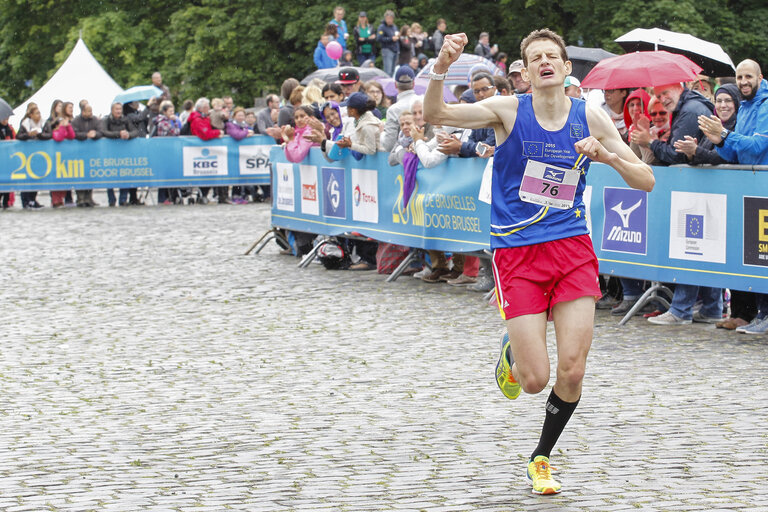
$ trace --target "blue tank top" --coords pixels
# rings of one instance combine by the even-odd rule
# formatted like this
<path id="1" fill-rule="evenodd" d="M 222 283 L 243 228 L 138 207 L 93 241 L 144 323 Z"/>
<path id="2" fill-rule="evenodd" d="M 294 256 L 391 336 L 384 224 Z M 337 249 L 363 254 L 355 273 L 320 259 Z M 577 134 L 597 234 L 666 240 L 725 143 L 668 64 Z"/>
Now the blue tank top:
<path id="1" fill-rule="evenodd" d="M 540 126 L 534 114 L 531 94 L 517 95 L 519 103 L 515 125 L 509 137 L 495 149 L 493 167 L 491 219 L 491 248 L 515 247 L 535 244 L 584 234 L 588 233 L 584 204 L 582 197 L 585 186 L 589 160 L 583 156 L 577 168 L 583 171 L 578 181 L 572 208 L 563 210 L 522 201 L 519 192 L 525 169 L 529 159 L 564 168 L 573 169 L 580 155 L 574 150 L 574 144 L 589 135 L 584 100 L 570 98 L 571 106 L 568 118 L 563 128 L 557 131 L 547 131 Z"/>

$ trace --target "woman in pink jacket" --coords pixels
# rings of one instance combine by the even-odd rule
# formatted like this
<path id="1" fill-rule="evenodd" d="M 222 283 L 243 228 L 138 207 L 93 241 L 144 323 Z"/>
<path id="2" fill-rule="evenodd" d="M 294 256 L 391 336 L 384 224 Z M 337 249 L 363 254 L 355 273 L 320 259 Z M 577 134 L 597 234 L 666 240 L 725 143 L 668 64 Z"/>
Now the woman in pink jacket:
<path id="1" fill-rule="evenodd" d="M 72 103 L 68 102 L 63 105 L 61 117 L 55 120 L 52 125 L 52 137 L 54 141 L 61 142 L 68 139 L 75 140 L 75 132 L 71 125 Z M 50 193 L 53 207 L 60 207 L 64 205 L 67 191 L 61 190 L 59 191 L 51 191 Z"/>
<path id="2" fill-rule="evenodd" d="M 284 147 L 286 158 L 293 163 L 300 162 L 308 155 L 311 146 L 318 146 L 320 145 L 304 137 L 304 135 L 311 135 L 312 129 L 308 122 L 315 115 L 314 110 L 311 106 L 303 105 L 296 108 L 294 114 L 295 129 L 287 125 L 282 128 L 282 138 L 287 142 Z"/>

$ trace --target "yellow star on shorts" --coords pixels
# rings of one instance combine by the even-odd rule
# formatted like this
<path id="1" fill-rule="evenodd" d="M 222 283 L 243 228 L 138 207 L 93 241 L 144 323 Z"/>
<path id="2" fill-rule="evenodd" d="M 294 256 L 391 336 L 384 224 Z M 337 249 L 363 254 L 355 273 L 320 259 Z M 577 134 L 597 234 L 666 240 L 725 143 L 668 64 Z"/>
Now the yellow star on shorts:
<path id="1" fill-rule="evenodd" d="M 575 211 L 575 214 L 577 218 L 581 218 L 581 210 L 577 208 Z"/>

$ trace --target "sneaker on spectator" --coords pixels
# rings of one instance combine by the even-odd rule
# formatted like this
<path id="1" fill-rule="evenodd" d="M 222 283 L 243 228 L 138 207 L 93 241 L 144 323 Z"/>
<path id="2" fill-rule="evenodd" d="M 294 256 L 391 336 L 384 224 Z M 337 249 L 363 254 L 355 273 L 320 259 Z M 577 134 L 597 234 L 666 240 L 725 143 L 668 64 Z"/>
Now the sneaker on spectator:
<path id="1" fill-rule="evenodd" d="M 616 316 L 623 316 L 636 304 L 638 299 L 624 299 L 617 305 L 611 309 L 611 315 Z"/>
<path id="2" fill-rule="evenodd" d="M 692 321 L 698 323 L 709 323 L 713 324 L 722 321 L 722 316 L 718 317 L 710 317 L 703 315 L 700 311 L 696 311 L 693 315 Z"/>
<path id="3" fill-rule="evenodd" d="M 467 286 L 467 290 L 468 289 L 472 291 L 485 293 L 488 292 L 494 288 L 494 282 L 492 274 L 488 271 L 481 271 L 478 275 L 475 283 Z"/>
<path id="4" fill-rule="evenodd" d="M 466 286 L 470 284 L 476 283 L 477 278 L 465 275 L 463 273 L 456 278 L 457 279 L 448 280 L 447 283 L 452 286 Z"/>
<path id="5" fill-rule="evenodd" d="M 739 327 L 738 327 L 734 330 L 739 333 L 745 333 L 746 329 L 750 329 L 760 322 L 765 319 L 761 318 L 755 317 L 751 322 L 746 325 Z"/>
<path id="6" fill-rule="evenodd" d="M 746 326 L 742 328 L 736 329 L 736 332 L 747 334 L 765 334 L 768 330 L 768 317 L 767 317 L 760 320 L 756 320 Z"/>
<path id="7" fill-rule="evenodd" d="M 606 293 L 597 301 L 595 305 L 596 309 L 612 309 L 619 305 L 619 300 L 612 296 Z"/>
<path id="8" fill-rule="evenodd" d="M 428 266 L 424 266 L 421 270 L 416 272 L 412 274 L 412 277 L 419 279 L 421 279 L 426 276 L 431 275 L 432 271 Z"/>
<path id="9" fill-rule="evenodd" d="M 422 280 L 429 283 L 436 283 L 440 281 L 440 277 L 451 273 L 451 271 L 446 268 L 439 268 L 432 271 L 429 275 L 422 277 Z"/>
<path id="10" fill-rule="evenodd" d="M 658 325 L 676 325 L 691 324 L 692 320 L 687 320 L 676 316 L 669 311 L 667 312 L 655 317 L 651 317 L 647 319 L 650 323 Z"/>
<path id="11" fill-rule="evenodd" d="M 622 316 L 626 315 L 632 307 L 636 304 L 637 300 L 630 300 L 628 301 L 623 301 L 615 308 L 611 310 L 611 314 L 615 316 Z M 635 316 L 650 314 L 654 313 L 656 310 L 656 306 L 651 303 L 647 303 L 634 313 Z M 623 304 L 627 302 L 630 304 Z M 662 313 L 660 310 L 658 314 Z M 659 316 L 657 315 L 651 315 L 654 316 Z"/>

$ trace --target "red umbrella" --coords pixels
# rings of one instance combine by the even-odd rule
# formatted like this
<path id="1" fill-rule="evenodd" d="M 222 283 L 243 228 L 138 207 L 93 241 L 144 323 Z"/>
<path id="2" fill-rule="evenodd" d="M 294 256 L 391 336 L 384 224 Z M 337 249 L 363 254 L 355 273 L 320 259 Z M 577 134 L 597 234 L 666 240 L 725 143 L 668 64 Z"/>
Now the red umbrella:
<path id="1" fill-rule="evenodd" d="M 605 59 L 599 62 L 587 75 L 581 82 L 581 87 L 595 89 L 610 89 L 660 86 L 680 82 L 695 80 L 702 68 L 683 55 L 675 54 L 664 51 L 644 51 L 631 53 Z"/>

